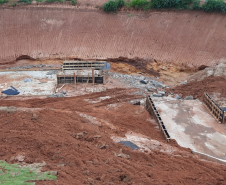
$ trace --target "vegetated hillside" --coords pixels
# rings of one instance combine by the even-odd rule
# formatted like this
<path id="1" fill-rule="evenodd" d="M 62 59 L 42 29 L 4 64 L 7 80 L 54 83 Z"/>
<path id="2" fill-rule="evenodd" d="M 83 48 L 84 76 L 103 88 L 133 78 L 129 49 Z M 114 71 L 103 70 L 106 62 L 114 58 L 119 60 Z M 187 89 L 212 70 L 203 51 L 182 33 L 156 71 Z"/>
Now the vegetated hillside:
<path id="1" fill-rule="evenodd" d="M 65 57 L 94 58 L 115 58 L 121 56 L 130 58 L 137 57 L 148 59 L 153 59 L 170 62 L 184 63 L 192 65 L 199 65 L 203 64 L 210 65 L 218 62 L 226 57 L 226 46 L 225 42 L 226 36 L 226 17 L 221 14 L 210 14 L 198 11 L 193 11 L 136 13 L 127 13 L 107 14 L 100 10 L 77 9 L 68 7 L 66 8 L 43 7 L 36 6 L 32 7 L 20 7 L 13 9 L 1 9 L 0 14 L 0 62 L 13 60 L 18 56 L 22 54 L 37 58 L 52 57 L 50 58 Z"/>

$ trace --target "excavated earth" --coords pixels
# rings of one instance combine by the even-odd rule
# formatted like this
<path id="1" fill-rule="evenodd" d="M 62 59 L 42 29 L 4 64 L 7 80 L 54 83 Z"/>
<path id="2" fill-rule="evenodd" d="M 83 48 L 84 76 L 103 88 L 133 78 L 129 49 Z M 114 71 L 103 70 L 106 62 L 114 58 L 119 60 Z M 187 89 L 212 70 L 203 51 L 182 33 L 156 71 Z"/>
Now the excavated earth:
<path id="1" fill-rule="evenodd" d="M 226 56 L 225 52 L 226 48 L 225 42 L 226 36 L 226 17 L 222 14 L 211 14 L 199 11 L 149 11 L 145 13 L 141 11 L 131 11 L 123 10 L 116 14 L 107 14 L 95 7 L 82 4 L 81 6 L 70 6 L 67 4 L 61 4 L 37 5 L 33 4 L 28 6 L 20 6 L 12 8 L 8 7 L 2 7 L 0 13 L 0 45 L 2 46 L 0 52 L 0 62 L 14 61 L 18 57 L 22 55 L 27 55 L 34 59 L 53 58 L 59 58 L 64 59 L 65 57 L 91 59 L 100 59 L 117 58 L 121 56 L 129 58 L 137 57 L 149 60 L 155 59 L 158 61 L 167 62 L 199 67 L 201 65 L 212 65 L 224 60 Z"/>
<path id="2" fill-rule="evenodd" d="M 126 88 L 118 84 L 117 88 L 113 87 L 104 91 L 64 98 L 28 97 L 0 97 L 0 160 L 5 160 L 10 163 L 37 163 L 45 161 L 47 165 L 43 170 L 58 171 L 57 181 L 40 181 L 35 184 L 57 184 L 61 185 L 76 184 L 101 184 L 105 185 L 132 184 L 140 185 L 161 184 L 220 184 L 226 184 L 226 166 L 224 165 L 203 160 L 194 155 L 190 149 L 180 147 L 174 139 L 167 143 L 163 135 L 160 131 L 153 117 L 145 110 L 144 105 L 134 105 L 130 102 L 144 97 L 136 93 L 139 89 Z M 70 6 L 66 4 L 35 4 L 10 8 L 5 6 L 0 9 L 0 69 L 4 71 L 11 70 L 29 70 L 20 67 L 26 65 L 34 65 L 32 70 L 42 70 L 52 68 L 60 69 L 63 59 L 82 59 L 105 60 L 111 63 L 111 71 L 125 74 L 150 76 L 169 85 L 174 85 L 186 80 L 189 74 L 196 80 L 188 80 L 187 84 L 169 88 L 169 92 L 183 96 L 192 95 L 196 98 L 201 98 L 203 92 L 218 93 L 226 97 L 224 83 L 225 85 L 225 76 L 206 76 L 199 80 L 199 74 L 204 75 L 205 67 L 225 61 L 226 17 L 220 14 L 209 14 L 198 11 L 153 11 L 149 12 L 121 10 L 118 14 L 107 14 L 97 8 L 107 0 L 85 0 L 78 2 L 78 6 Z M 138 146 L 140 150 L 133 150 L 117 142 L 130 140 Z M 23 156 L 24 160 L 19 162 L 14 156 Z M 39 64 L 48 65 L 42 68 Z"/>
<path id="3" fill-rule="evenodd" d="M 76 97 L 66 98 L 56 98 L 15 100 L 5 99 L 0 100 L 0 105 L 6 108 L 0 112 L 1 126 L 0 133 L 1 159 L 14 164 L 16 161 L 11 160 L 12 156 L 21 155 L 25 156 L 24 162 L 30 163 L 46 161 L 47 165 L 44 170 L 51 170 L 58 171 L 57 181 L 48 181 L 37 182 L 37 184 L 109 184 L 174 184 L 226 184 L 225 174 L 226 172 L 226 166 L 215 163 L 200 160 L 187 149 L 182 148 L 172 139 L 168 144 L 147 111 L 141 106 L 133 105 L 126 102 L 137 97 L 134 95 L 125 95 L 128 89 L 113 89 L 105 92 L 95 93 Z M 150 145 L 152 150 L 136 151 L 117 143 L 112 140 L 112 137 L 125 137 L 125 135 L 136 135 L 138 132 L 140 137 L 147 138 L 149 142 L 156 141 Z M 97 98 L 107 96 L 113 97 L 95 103 Z M 122 153 L 130 156 L 129 159 L 117 156 L 120 152 L 122 148 Z M 74 137 L 78 133 L 85 133 L 80 136 Z M 114 105 L 117 100 L 117 106 Z"/>

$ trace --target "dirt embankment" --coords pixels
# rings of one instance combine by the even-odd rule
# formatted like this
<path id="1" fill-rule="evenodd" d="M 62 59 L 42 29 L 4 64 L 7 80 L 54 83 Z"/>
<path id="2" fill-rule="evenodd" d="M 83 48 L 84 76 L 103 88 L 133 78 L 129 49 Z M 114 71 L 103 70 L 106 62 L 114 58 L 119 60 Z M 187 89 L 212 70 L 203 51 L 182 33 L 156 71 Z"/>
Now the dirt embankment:
<path id="1" fill-rule="evenodd" d="M 169 92 L 172 92 L 176 94 L 182 95 L 183 99 L 185 96 L 189 96 L 191 95 L 195 98 L 202 100 L 202 99 L 204 92 L 211 94 L 214 93 L 220 93 L 221 95 L 221 97 L 226 97 L 226 85 L 225 87 L 226 81 L 226 77 L 224 76 L 211 76 L 199 81 L 193 81 L 188 83 L 184 85 L 180 85 L 175 87 L 175 88 L 169 90 Z"/>
<path id="2" fill-rule="evenodd" d="M 71 57 L 100 59 L 124 57 L 131 58 L 137 57 L 145 59 L 155 59 L 159 61 L 171 62 L 187 64 L 191 66 L 210 65 L 218 62 L 226 57 L 225 52 L 226 46 L 225 44 L 226 34 L 225 30 L 226 20 L 225 16 L 220 14 L 209 14 L 202 12 L 191 11 L 167 12 L 153 12 L 145 13 L 141 12 L 119 13 L 117 15 L 107 14 L 100 10 L 78 9 L 74 7 L 59 7 L 55 8 L 50 6 L 38 6 L 18 7 L 14 9 L 1 9 L 0 14 L 0 62 L 11 61 L 22 55 L 27 55 L 33 58 L 58 58 Z"/>
<path id="3" fill-rule="evenodd" d="M 123 137 L 126 132 L 138 132 L 152 139 L 165 143 L 162 133 L 156 130 L 155 125 L 150 123 L 147 119 L 149 116 L 148 112 L 143 109 L 139 106 L 123 103 L 124 98 L 135 98 L 130 96 L 122 97 L 121 94 L 126 89 L 114 89 L 106 92 L 96 93 L 88 95 L 70 98 L 61 98 L 35 99 L 16 101 L 4 100 L 0 100 L 1 106 L 11 106 L 20 107 L 20 111 L 13 112 L 9 111 L 1 111 L 0 116 L 1 120 L 0 125 L 0 146 L 1 144 L 0 158 L 10 162 L 11 157 L 20 154 L 25 155 L 25 162 L 31 163 L 45 161 L 47 165 L 44 170 L 55 170 L 59 172 L 57 181 L 41 182 L 37 182 L 37 184 L 57 184 L 61 185 L 72 184 L 141 184 L 145 185 L 154 184 L 225 184 L 226 180 L 225 177 L 226 167 L 222 165 L 201 161 L 196 158 L 187 150 L 183 149 L 173 142 L 168 143 L 173 147 L 177 148 L 178 151 L 170 155 L 162 152 L 152 151 L 150 154 L 132 150 L 119 144 L 113 142 L 110 138 L 111 135 L 117 135 Z M 102 102 L 93 103 L 98 97 L 114 96 L 113 100 L 119 99 L 117 106 L 113 106 L 114 104 L 111 98 L 100 101 Z M 124 154 L 130 155 L 130 159 L 116 157 L 114 153 L 119 154 L 120 148 Z M 85 132 L 88 133 L 74 138 L 73 134 Z M 22 111 L 28 106 L 29 111 Z M 91 121 L 90 117 L 97 117 Z M 108 123 L 106 125 L 103 120 Z M 111 106 L 106 106 L 112 103 Z M 102 122 L 97 124 L 98 121 Z"/>

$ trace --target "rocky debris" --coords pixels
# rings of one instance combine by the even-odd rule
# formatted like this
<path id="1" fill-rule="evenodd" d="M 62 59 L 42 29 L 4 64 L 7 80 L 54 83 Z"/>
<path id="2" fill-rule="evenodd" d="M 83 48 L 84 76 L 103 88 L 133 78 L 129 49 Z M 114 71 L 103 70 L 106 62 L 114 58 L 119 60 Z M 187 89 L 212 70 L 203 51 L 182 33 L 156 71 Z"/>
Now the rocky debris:
<path id="1" fill-rule="evenodd" d="M 24 79 L 24 82 L 31 82 L 32 80 L 28 78 L 29 79 Z"/>
<path id="2" fill-rule="evenodd" d="M 66 165 L 62 163 L 62 164 L 57 165 L 57 167 L 64 167 Z"/>
<path id="3" fill-rule="evenodd" d="M 165 95 L 157 93 L 156 93 L 151 94 L 155 97 L 163 97 Z"/>
<path id="4" fill-rule="evenodd" d="M 187 84 L 187 81 L 185 81 L 180 83 L 183 85 Z"/>
<path id="5" fill-rule="evenodd" d="M 142 75 L 136 76 L 131 75 L 123 74 L 112 72 L 109 71 L 108 73 L 109 77 L 120 80 L 121 81 L 126 84 L 127 84 L 132 87 L 137 88 L 140 90 L 139 95 L 146 96 L 146 93 L 149 92 L 153 92 L 157 90 L 158 89 L 162 89 L 167 88 L 169 87 L 164 84 L 163 85 L 163 81 L 159 82 L 160 81 L 156 81 L 160 78 L 149 77 L 143 76 Z"/>
<path id="6" fill-rule="evenodd" d="M 101 138 L 103 136 L 99 135 L 95 135 L 92 137 L 97 138 Z"/>
<path id="7" fill-rule="evenodd" d="M 186 100 L 193 100 L 194 99 L 193 96 L 187 96 L 183 99 Z"/>
<path id="8" fill-rule="evenodd" d="M 33 112 L 31 120 L 36 120 L 37 119 L 37 115 L 34 113 Z"/>
<path id="9" fill-rule="evenodd" d="M 181 98 L 178 94 L 175 94 L 174 98 L 178 99 L 182 99 Z"/>
<path id="10" fill-rule="evenodd" d="M 10 161 L 14 161 L 23 162 L 25 160 L 25 156 L 20 154 L 19 153 L 15 158 L 13 155 L 10 159 Z"/>
<path id="11" fill-rule="evenodd" d="M 56 171 L 48 171 L 47 174 L 57 176 L 58 174 L 58 172 Z"/>
<path id="12" fill-rule="evenodd" d="M 150 163 L 147 164 L 147 165 L 152 167 L 153 165 Z"/>
<path id="13" fill-rule="evenodd" d="M 207 67 L 204 69 L 192 75 L 188 78 L 188 82 L 197 81 L 203 80 L 204 79 L 210 76 L 221 76 L 226 75 L 226 62 L 225 60 L 220 63 L 214 66 L 208 67 Z"/>
<path id="14" fill-rule="evenodd" d="M 15 70 L 22 69 L 27 69 L 38 68 L 42 68 L 51 67 L 51 65 L 39 64 L 35 65 L 31 65 L 16 67 L 11 67 L 7 69 L 14 69 L 12 70 L 17 69 Z"/>
<path id="15" fill-rule="evenodd" d="M 83 137 L 84 136 L 88 134 L 88 133 L 84 131 L 84 132 L 77 133 L 72 135 L 72 137 L 73 137 L 77 139 L 82 139 Z"/>
<path id="16" fill-rule="evenodd" d="M 148 84 L 150 82 L 147 80 L 140 80 L 140 83 L 144 84 Z"/>
<path id="17" fill-rule="evenodd" d="M 106 149 L 105 148 L 110 146 L 105 144 L 100 147 L 98 148 L 102 149 Z"/>
<path id="18" fill-rule="evenodd" d="M 166 93 L 165 91 L 157 91 L 159 95 L 160 93 L 163 97 Z"/>
<path id="19" fill-rule="evenodd" d="M 51 75 L 60 73 L 59 72 L 59 70 L 50 70 L 52 71 L 48 71 L 46 75 Z"/>
<path id="20" fill-rule="evenodd" d="M 55 98 L 61 97 L 65 97 L 63 94 L 59 93 L 55 94 L 53 94 L 46 97 L 50 97 Z"/>
<path id="21" fill-rule="evenodd" d="M 154 89 L 150 89 L 150 87 L 144 87 L 150 92 L 154 92 L 156 90 Z"/>
<path id="22" fill-rule="evenodd" d="M 132 181 L 131 180 L 131 178 L 127 175 L 120 175 L 120 177 L 119 177 L 121 181 L 126 182 Z"/>
<path id="23" fill-rule="evenodd" d="M 122 151 L 122 149 L 120 149 L 120 153 L 116 156 L 119 157 L 121 157 L 126 159 L 130 159 L 130 155 L 124 154 Z"/>
<path id="24" fill-rule="evenodd" d="M 155 87 L 161 88 L 165 88 L 167 86 L 162 83 L 164 82 L 159 82 L 155 80 L 150 81 L 152 82 Z"/>
<path id="25" fill-rule="evenodd" d="M 59 92 L 62 94 L 68 94 L 64 91 Z"/>

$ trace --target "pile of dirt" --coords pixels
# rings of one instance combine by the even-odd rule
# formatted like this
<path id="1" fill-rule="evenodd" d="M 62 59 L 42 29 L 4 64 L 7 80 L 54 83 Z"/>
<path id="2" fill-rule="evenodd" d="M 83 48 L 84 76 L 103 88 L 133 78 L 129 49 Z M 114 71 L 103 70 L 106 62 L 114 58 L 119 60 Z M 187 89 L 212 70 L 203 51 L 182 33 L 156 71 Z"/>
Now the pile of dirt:
<path id="1" fill-rule="evenodd" d="M 106 92 L 94 93 L 82 96 L 67 98 L 59 98 L 33 99 L 13 101 L 9 100 L 0 100 L 1 106 L 13 106 L 18 108 L 17 111 L 0 111 L 0 142 L 1 148 L 0 155 L 0 159 L 10 162 L 11 157 L 22 153 L 25 157 L 24 162 L 29 163 L 34 163 L 45 161 L 47 165 L 44 170 L 58 171 L 57 181 L 49 181 L 48 184 L 112 184 L 141 184 L 145 185 L 154 184 L 198 184 L 225 184 L 226 180 L 225 176 L 226 168 L 225 166 L 209 162 L 201 161 L 196 157 L 189 150 L 179 147 L 175 141 L 169 143 L 172 147 L 176 148 L 176 152 L 170 154 L 153 150 L 151 153 L 147 152 L 135 151 L 114 142 L 110 137 L 115 136 L 124 137 L 126 133 L 139 133 L 153 140 L 167 144 L 161 132 L 155 128 L 157 126 L 151 123 L 149 113 L 141 106 L 132 105 L 124 102 L 135 97 L 125 95 L 121 96 L 122 91 L 126 95 L 126 89 L 113 89 Z M 45 184 L 48 182 L 44 181 L 35 184 Z M 101 97 L 105 97 L 98 101 Z"/>
<path id="2" fill-rule="evenodd" d="M 179 95 L 183 97 L 192 95 L 195 98 L 202 99 L 204 92 L 209 93 L 210 95 L 213 93 L 220 93 L 221 95 L 221 97 L 226 97 L 226 85 L 225 87 L 226 81 L 226 77 L 224 76 L 211 76 L 204 79 L 200 81 L 193 81 L 186 84 L 177 86 L 169 90 L 168 91 Z"/>
<path id="3" fill-rule="evenodd" d="M 118 64 L 121 63 L 123 64 L 127 64 L 131 66 L 137 70 L 135 71 L 137 71 L 149 74 L 150 75 L 157 77 L 159 77 L 159 75 L 160 75 L 158 71 L 156 71 L 152 68 L 148 69 L 147 66 L 147 64 L 149 64 L 153 62 L 158 62 L 155 60 L 145 60 L 141 58 L 136 57 L 134 58 L 119 57 L 117 58 L 110 58 L 106 59 L 107 61 Z"/>

